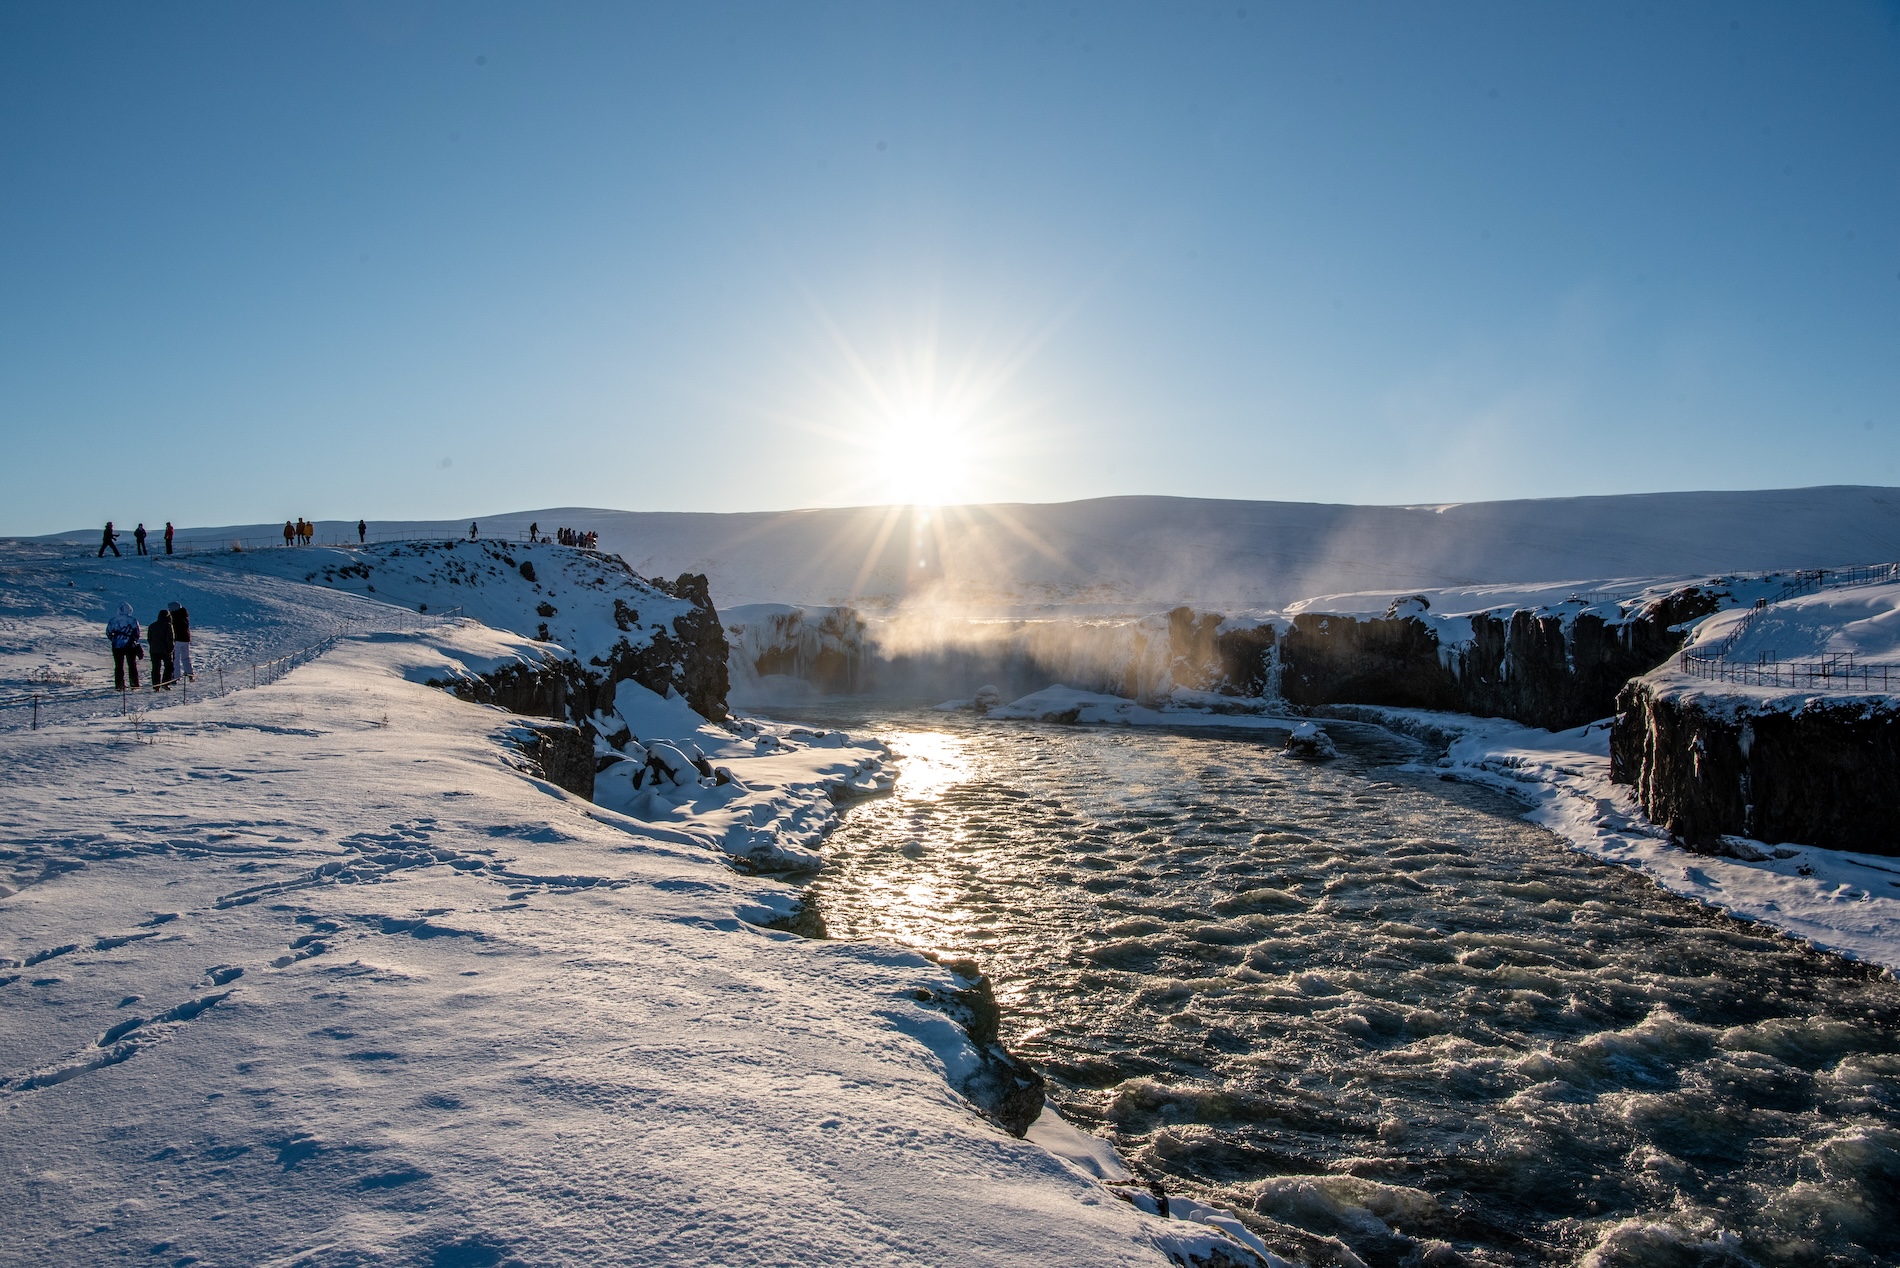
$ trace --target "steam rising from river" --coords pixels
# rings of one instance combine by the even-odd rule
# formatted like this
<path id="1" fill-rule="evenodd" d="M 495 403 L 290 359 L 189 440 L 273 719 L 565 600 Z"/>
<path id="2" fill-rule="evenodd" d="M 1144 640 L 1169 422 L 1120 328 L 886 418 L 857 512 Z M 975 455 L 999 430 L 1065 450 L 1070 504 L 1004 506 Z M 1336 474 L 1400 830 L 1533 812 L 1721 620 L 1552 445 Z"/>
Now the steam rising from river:
<path id="1" fill-rule="evenodd" d="M 1175 686 L 1212 688 L 1223 673 L 1210 636 L 1220 618 L 1194 614 L 1075 614 L 999 617 L 965 606 L 915 600 L 883 612 L 864 613 L 852 608 L 807 608 L 764 605 L 734 609 L 725 615 L 732 654 L 734 700 L 745 704 L 783 697 L 787 691 L 872 694 L 915 699 L 967 696 L 991 683 L 1014 695 L 1058 683 L 1140 699 L 1165 695 Z"/>

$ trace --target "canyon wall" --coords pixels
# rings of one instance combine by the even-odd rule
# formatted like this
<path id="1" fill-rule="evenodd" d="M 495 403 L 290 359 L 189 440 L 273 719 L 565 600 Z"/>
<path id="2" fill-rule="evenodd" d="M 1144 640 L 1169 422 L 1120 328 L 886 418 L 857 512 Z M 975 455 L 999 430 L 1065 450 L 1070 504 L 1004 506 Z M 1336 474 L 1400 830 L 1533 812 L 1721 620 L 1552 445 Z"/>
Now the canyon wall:
<path id="1" fill-rule="evenodd" d="M 1744 837 L 1771 844 L 1789 842 L 1885 855 L 1900 855 L 1900 701 L 1884 696 L 1835 697 L 1726 690 L 1663 670 L 1627 684 L 1610 734 L 1613 778 L 1632 787 L 1650 819 L 1694 848 L 1736 849 L 1724 836 Z"/>
<path id="2" fill-rule="evenodd" d="M 1432 619 L 1420 597 L 1396 601 L 1387 616 L 1367 618 L 1306 612 L 1287 620 L 1228 617 L 1187 607 L 1145 616 L 965 622 L 908 615 L 872 619 L 847 607 L 804 608 L 763 605 L 733 610 L 728 621 L 734 691 L 743 701 L 772 696 L 772 684 L 801 684 L 821 694 L 873 693 L 896 698 L 967 697 L 986 684 L 1012 697 L 1055 684 L 1153 701 L 1181 691 L 1250 698 L 1281 698 L 1289 705 L 1376 704 L 1497 715 L 1549 729 L 1570 728 L 1611 714 L 1621 685 L 1665 661 L 1682 645 L 1680 626 L 1717 609 L 1721 595 L 1704 587 L 1687 587 L 1626 612 L 1612 604 L 1589 608 L 1582 604 L 1480 613 L 1451 623 Z M 1447 630 L 1469 635 L 1447 644 Z"/>

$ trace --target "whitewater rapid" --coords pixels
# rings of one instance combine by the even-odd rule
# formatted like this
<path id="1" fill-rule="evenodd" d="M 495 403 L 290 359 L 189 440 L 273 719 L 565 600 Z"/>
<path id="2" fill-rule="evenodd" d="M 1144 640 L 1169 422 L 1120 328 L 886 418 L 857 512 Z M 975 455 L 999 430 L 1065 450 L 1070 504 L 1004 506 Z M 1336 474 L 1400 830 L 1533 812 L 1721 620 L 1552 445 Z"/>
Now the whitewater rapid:
<path id="1" fill-rule="evenodd" d="M 1271 739 L 995 723 L 922 712 L 833 709 L 821 720 L 875 730 L 905 758 L 897 796 L 851 810 L 808 897 L 836 937 L 889 940 L 979 960 L 996 981 L 1008 1044 L 1044 1069 L 1061 1113 L 1112 1138 L 1140 1172 L 1172 1190 L 1231 1205 L 1280 1253 L 1308 1262 L 1425 1263 L 1879 1263 L 1900 1254 L 1900 989 L 1891 978 L 1669 896 L 1635 873 L 1589 861 L 1518 817 L 1522 808 L 1504 797 L 1411 767 L 1412 742 L 1367 729 L 1340 732 L 1342 759 L 1318 766 L 1283 760 Z"/>

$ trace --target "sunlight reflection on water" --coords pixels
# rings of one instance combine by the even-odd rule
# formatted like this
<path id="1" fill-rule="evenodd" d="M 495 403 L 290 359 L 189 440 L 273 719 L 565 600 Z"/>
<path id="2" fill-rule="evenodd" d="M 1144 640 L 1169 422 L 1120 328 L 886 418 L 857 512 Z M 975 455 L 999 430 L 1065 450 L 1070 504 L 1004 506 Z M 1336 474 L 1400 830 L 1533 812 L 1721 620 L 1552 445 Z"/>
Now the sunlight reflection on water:
<path id="1" fill-rule="evenodd" d="M 1408 742 L 1361 731 L 1327 767 L 1289 763 L 1255 740 L 987 723 L 889 711 L 827 721 L 874 728 L 903 758 L 897 795 L 850 809 L 809 896 L 836 936 L 877 938 L 978 959 L 996 982 L 1007 1042 L 1050 1074 L 1050 1098 L 1069 1116 L 1113 1138 L 1145 1174 L 1234 1208 L 1284 1254 L 1310 1262 L 1427 1263 L 1741 1264 L 1875 1264 L 1900 1256 L 1900 991 L 1891 980 L 1665 896 L 1640 878 L 1569 853 L 1497 795 L 1400 770 Z"/>

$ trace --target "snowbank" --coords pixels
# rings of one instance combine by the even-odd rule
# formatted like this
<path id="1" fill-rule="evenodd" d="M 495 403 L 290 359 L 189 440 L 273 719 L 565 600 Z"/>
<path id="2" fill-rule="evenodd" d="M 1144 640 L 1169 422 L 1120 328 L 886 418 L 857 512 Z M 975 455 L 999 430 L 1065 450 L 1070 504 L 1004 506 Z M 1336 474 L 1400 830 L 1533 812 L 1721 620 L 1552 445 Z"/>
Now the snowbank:
<path id="1" fill-rule="evenodd" d="M 1817 659 L 1831 655 L 1851 654 L 1858 661 L 1900 663 L 1900 585 L 1891 583 L 1820 591 L 1773 602 L 1756 615 L 1749 607 L 1720 613 L 1699 624 L 1686 650 L 1693 654 L 1714 654 L 1745 621 L 1748 626 L 1723 653 L 1730 660 L 1750 662 L 1766 658 L 1782 661 Z"/>

